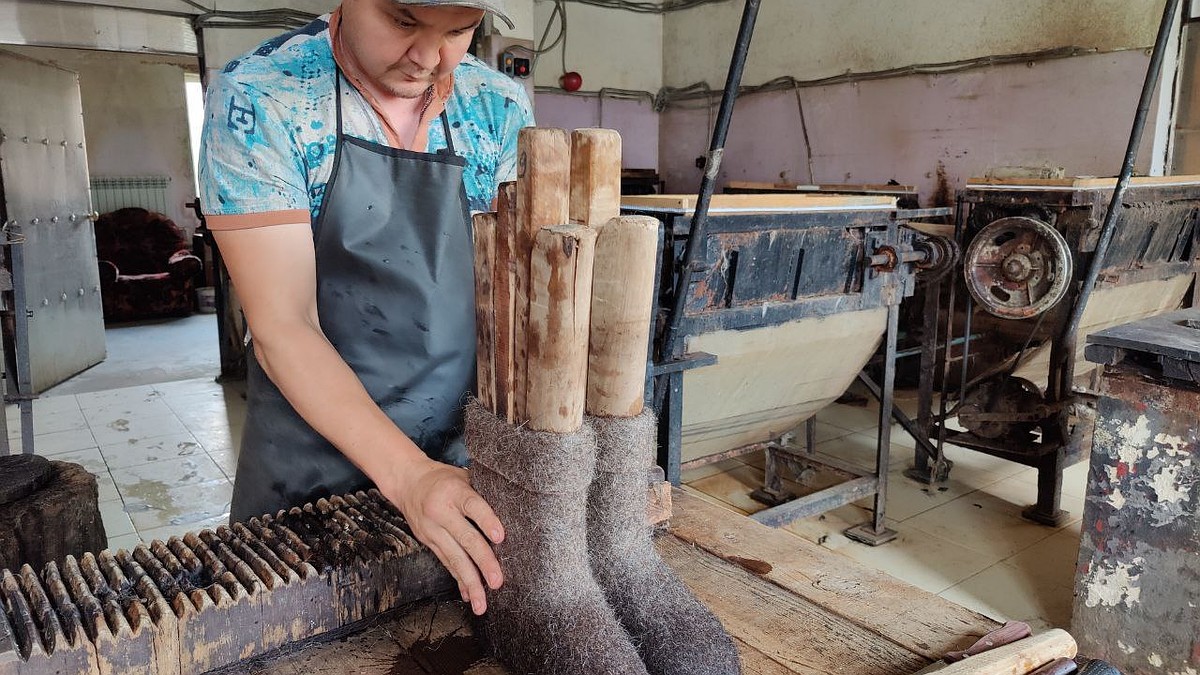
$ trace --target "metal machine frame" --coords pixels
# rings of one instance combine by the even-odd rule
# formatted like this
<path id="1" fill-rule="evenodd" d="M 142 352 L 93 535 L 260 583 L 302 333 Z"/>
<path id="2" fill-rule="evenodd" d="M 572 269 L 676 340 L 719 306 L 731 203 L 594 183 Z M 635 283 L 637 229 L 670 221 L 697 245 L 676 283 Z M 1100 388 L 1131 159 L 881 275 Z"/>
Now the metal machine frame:
<path id="1" fill-rule="evenodd" d="M 805 450 L 790 449 L 786 438 L 748 445 L 682 464 L 683 373 L 717 363 L 714 354 L 683 352 L 683 339 L 670 346 L 663 331 L 656 331 L 653 364 L 648 374 L 647 391 L 660 415 L 660 461 L 670 482 L 679 484 L 682 470 L 763 449 L 766 453 L 766 483 L 755 498 L 774 505 L 751 518 L 774 527 L 874 495 L 874 519 L 847 531 L 848 536 L 876 546 L 897 536 L 884 525 L 900 301 L 914 293 L 918 269 L 943 268 L 953 263 L 951 248 L 905 225 L 911 219 L 950 216 L 950 209 L 899 210 L 885 207 L 802 213 L 762 213 L 710 215 L 703 242 L 694 249 L 705 253 L 687 265 L 685 252 L 693 249 L 689 215 L 682 209 L 625 208 L 629 212 L 655 216 L 664 223 L 656 313 L 662 325 L 677 325 L 679 338 L 717 331 L 766 327 L 803 319 L 878 307 L 887 307 L 883 382 L 878 386 L 864 374 L 859 376 L 880 401 L 876 465 L 874 472 L 828 458 L 818 458 L 813 451 L 814 426 L 810 417 Z M 777 267 L 749 267 L 739 277 L 736 263 L 739 247 L 746 247 L 746 261 L 754 259 L 754 244 L 761 235 L 792 239 L 796 245 L 845 263 L 828 269 L 826 278 L 802 277 L 798 264 L 793 271 L 796 284 L 788 288 Z M 827 468 L 851 475 L 851 479 L 797 499 L 783 492 L 779 473 L 787 466 L 795 476 L 814 468 Z M 671 313 L 681 295 L 686 300 L 679 315 Z M 735 283 L 738 294 L 751 300 L 735 303 Z M 906 427 L 913 425 L 901 412 Z"/>

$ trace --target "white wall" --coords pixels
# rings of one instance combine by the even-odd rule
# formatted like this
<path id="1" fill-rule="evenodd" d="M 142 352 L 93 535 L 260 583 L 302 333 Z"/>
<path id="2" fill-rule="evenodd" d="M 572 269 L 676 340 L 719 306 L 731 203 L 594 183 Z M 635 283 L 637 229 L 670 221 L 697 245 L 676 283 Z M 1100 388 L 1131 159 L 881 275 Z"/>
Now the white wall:
<path id="1" fill-rule="evenodd" d="M 93 177 L 138 176 L 166 176 L 170 178 L 167 215 L 179 225 L 190 231 L 198 224 L 192 212 L 183 205 L 195 198 L 194 175 L 190 143 L 184 80 L 185 68 L 195 69 L 195 59 L 60 49 L 20 47 L 8 49 L 79 73 L 89 173 Z"/>
<path id="2" fill-rule="evenodd" d="M 744 84 L 756 84 L 787 74 L 803 81 L 851 72 L 869 72 L 924 63 L 936 63 L 1001 54 L 1018 54 L 1069 45 L 1109 51 L 1152 46 L 1164 0 L 890 0 L 769 0 L 762 3 L 743 80 Z M 681 86 L 705 80 L 716 90 L 723 86 L 744 3 L 731 1 L 668 14 L 664 23 L 664 84 Z"/>
<path id="3" fill-rule="evenodd" d="M 163 16 L 130 10 L 88 6 L 73 7 L 68 5 L 44 4 L 18 0 L 0 0 L 0 44 L 57 46 L 135 52 L 194 54 L 196 50 L 195 36 L 186 18 Z"/>
<path id="4" fill-rule="evenodd" d="M 566 42 L 566 67 L 582 74 L 584 91 L 597 91 L 604 87 L 656 92 L 663 84 L 663 19 L 661 15 L 635 13 L 566 2 L 568 32 Z M 557 87 L 562 70 L 562 44 L 540 56 L 534 75 L 535 86 Z M 538 0 L 534 2 L 534 41 L 539 40 L 552 13 L 554 2 Z M 557 34 L 557 20 L 550 33 L 549 41 Z"/>

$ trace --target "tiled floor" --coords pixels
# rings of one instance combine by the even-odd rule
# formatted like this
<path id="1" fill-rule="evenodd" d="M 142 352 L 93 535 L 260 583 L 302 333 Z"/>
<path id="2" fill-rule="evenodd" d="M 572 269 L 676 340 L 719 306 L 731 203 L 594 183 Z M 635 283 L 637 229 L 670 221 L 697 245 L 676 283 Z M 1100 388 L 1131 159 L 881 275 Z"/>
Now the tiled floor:
<path id="1" fill-rule="evenodd" d="M 949 483 L 930 490 L 901 474 L 912 458 L 912 440 L 899 430 L 894 434 L 887 516 L 900 538 L 877 549 L 849 541 L 841 531 L 870 518 L 869 500 L 789 525 L 787 531 L 997 619 L 1022 619 L 1037 627 L 1066 626 L 1070 619 L 1073 573 L 1079 540 L 1086 463 L 1067 470 L 1063 505 L 1077 520 L 1058 531 L 1020 519 L 1020 509 L 1035 499 L 1035 472 L 1022 466 L 956 448 L 947 451 L 956 464 Z M 40 454 L 81 463 L 99 477 L 102 515 L 113 548 L 130 547 L 140 539 L 162 538 L 226 521 L 245 406 L 242 388 L 221 386 L 203 378 L 87 393 L 52 396 L 35 401 L 36 451 Z M 761 456 L 744 456 L 685 473 L 685 490 L 743 514 L 764 508 L 748 496 L 763 479 Z M 874 466 L 874 409 L 836 404 L 818 414 L 818 451 L 865 466 Z M 16 410 L 9 408 L 10 435 L 16 437 Z M 821 476 L 808 490 L 826 484 Z"/>
<path id="2" fill-rule="evenodd" d="M 98 477 L 102 518 L 112 548 L 128 548 L 140 541 L 161 538 L 226 522 L 236 464 L 236 444 L 246 412 L 241 386 L 224 387 L 207 378 L 152 384 L 88 393 L 49 396 L 34 401 L 35 452 L 53 459 L 80 463 Z M 19 445 L 18 412 L 9 405 L 8 416 L 10 443 Z"/>
<path id="3" fill-rule="evenodd" d="M 893 431 L 886 516 L 890 527 L 900 532 L 896 541 L 874 548 L 851 541 L 841 533 L 847 528 L 871 519 L 870 499 L 785 526 L 789 532 L 999 620 L 1016 619 L 1029 622 L 1034 628 L 1069 627 L 1087 467 L 1086 461 L 1066 470 L 1062 508 L 1071 512 L 1072 523 L 1058 529 L 1038 525 L 1020 518 L 1020 511 L 1036 499 L 1036 471 L 1023 466 L 955 447 L 947 447 L 947 456 L 956 463 L 949 482 L 931 489 L 902 475 L 914 456 L 912 439 L 896 426 Z M 685 490 L 738 512 L 751 514 L 766 507 L 748 496 L 763 483 L 762 458 L 760 453 L 697 468 L 684 474 Z M 869 468 L 874 468 L 875 408 L 834 404 L 817 415 L 817 451 Z M 824 476 L 815 482 L 799 489 L 806 493 L 825 486 Z"/>

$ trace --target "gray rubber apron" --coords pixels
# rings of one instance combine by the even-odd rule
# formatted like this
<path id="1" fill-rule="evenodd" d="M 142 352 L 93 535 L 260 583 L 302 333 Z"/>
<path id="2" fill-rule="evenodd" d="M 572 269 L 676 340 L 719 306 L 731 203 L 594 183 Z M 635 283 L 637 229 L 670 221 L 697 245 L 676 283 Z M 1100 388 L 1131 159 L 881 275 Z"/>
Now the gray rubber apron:
<path id="1" fill-rule="evenodd" d="M 467 460 L 461 439 L 463 405 L 475 382 L 475 326 L 470 222 L 463 180 L 465 160 L 455 154 L 445 113 L 440 116 L 449 148 L 433 153 L 405 151 L 343 135 L 340 75 L 336 98 L 338 134 L 333 169 L 314 226 L 318 312 L 323 332 L 384 412 L 431 458 L 463 466 Z M 370 487 L 370 480 L 299 416 L 253 358 L 248 359 L 248 404 L 231 508 L 231 521 L 244 520 L 327 496 Z"/>

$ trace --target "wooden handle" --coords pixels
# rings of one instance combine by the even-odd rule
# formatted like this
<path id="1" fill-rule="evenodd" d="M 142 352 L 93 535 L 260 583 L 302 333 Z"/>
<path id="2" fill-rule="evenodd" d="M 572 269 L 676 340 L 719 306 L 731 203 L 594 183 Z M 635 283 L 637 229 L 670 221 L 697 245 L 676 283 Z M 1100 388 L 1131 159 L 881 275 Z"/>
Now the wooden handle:
<path id="1" fill-rule="evenodd" d="M 592 294 L 586 409 L 592 415 L 619 417 L 637 416 L 643 409 L 657 253 L 659 221 L 647 216 L 615 217 L 599 228 L 596 245 Z"/>
<path id="2" fill-rule="evenodd" d="M 1058 658 L 1073 658 L 1077 652 L 1076 642 L 1067 632 L 1060 629 L 1052 629 L 1047 632 L 1032 636 L 1004 646 L 993 649 L 952 664 L 937 671 L 938 675 L 1024 675 Z"/>
<path id="3" fill-rule="evenodd" d="M 514 343 L 517 257 L 516 252 L 516 186 L 513 181 L 500 184 L 497 197 L 496 254 L 492 288 L 495 324 L 495 379 L 496 413 L 510 423 L 515 422 L 514 399 Z"/>
<path id="4" fill-rule="evenodd" d="M 570 173 L 570 222 L 596 227 L 600 226 L 619 215 L 620 203 L 621 151 L 621 137 L 616 131 L 608 129 L 591 128 L 573 130 L 571 138 Z"/>
<path id="5" fill-rule="evenodd" d="M 515 246 L 517 256 L 514 343 L 514 420 L 519 422 L 529 418 L 526 407 L 528 382 L 528 335 L 530 288 L 530 255 L 534 246 L 534 239 L 541 228 L 566 224 L 569 217 L 570 172 L 570 142 L 567 134 L 563 129 L 529 127 L 520 130 L 518 137 L 518 159 L 516 189 L 516 215 Z"/>
<path id="6" fill-rule="evenodd" d="M 526 346 L 528 387 L 525 402 L 529 427 L 536 430 L 572 433 L 582 426 L 587 387 L 589 318 L 596 231 L 576 224 L 543 229 L 537 234 L 531 259 L 529 318 Z"/>
<path id="7" fill-rule="evenodd" d="M 477 350 L 477 398 L 480 404 L 492 412 L 496 412 L 495 337 L 493 281 L 496 251 L 496 213 L 481 213 L 473 216 L 474 262 Z"/>

